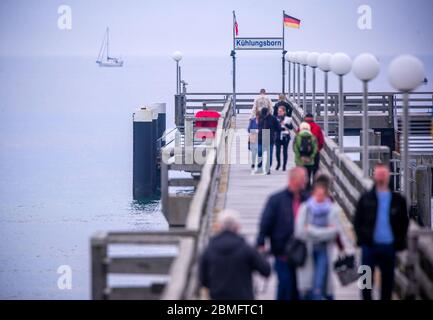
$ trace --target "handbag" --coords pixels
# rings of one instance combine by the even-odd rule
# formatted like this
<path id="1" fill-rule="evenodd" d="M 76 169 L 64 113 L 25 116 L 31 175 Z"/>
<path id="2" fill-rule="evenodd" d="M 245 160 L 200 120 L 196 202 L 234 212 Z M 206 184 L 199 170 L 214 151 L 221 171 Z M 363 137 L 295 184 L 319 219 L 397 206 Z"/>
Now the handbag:
<path id="1" fill-rule="evenodd" d="M 305 242 L 299 239 L 292 237 L 287 243 L 285 252 L 287 257 L 287 262 L 289 266 L 296 267 L 301 267 L 305 264 L 307 253 L 307 248 Z"/>
<path id="2" fill-rule="evenodd" d="M 359 276 L 356 265 L 355 256 L 353 255 L 345 255 L 339 257 L 334 263 L 334 269 L 341 284 L 345 286 L 349 284 L 358 280 Z"/>

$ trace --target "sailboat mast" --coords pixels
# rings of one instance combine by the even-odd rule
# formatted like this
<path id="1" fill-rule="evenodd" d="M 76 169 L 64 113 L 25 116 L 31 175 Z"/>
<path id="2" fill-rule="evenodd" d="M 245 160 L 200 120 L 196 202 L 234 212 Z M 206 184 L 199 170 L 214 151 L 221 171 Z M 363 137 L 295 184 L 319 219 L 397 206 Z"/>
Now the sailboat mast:
<path id="1" fill-rule="evenodd" d="M 106 36 L 107 38 L 106 42 L 107 40 L 107 60 L 109 57 L 109 28 L 107 27 Z"/>

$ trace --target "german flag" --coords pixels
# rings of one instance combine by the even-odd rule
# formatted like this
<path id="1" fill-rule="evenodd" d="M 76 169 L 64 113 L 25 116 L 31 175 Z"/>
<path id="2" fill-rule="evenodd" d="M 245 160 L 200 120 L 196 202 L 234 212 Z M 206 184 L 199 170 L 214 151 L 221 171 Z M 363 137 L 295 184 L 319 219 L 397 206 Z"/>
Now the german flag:
<path id="1" fill-rule="evenodd" d="M 296 28 L 300 28 L 300 26 L 301 20 L 298 19 L 293 17 L 286 14 L 284 14 L 284 26 L 287 27 Z"/>

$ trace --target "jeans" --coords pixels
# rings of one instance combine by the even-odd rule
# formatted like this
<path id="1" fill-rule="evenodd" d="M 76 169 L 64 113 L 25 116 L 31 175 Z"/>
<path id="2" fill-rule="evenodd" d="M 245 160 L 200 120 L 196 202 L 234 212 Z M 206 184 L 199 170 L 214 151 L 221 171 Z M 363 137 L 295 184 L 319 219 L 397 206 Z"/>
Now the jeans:
<path id="1" fill-rule="evenodd" d="M 287 163 L 288 155 L 288 149 L 289 139 L 284 139 L 280 140 L 277 140 L 275 144 L 276 146 L 276 156 L 278 168 L 280 166 L 281 162 L 281 146 L 283 149 L 283 168 L 285 168 Z"/>
<path id="2" fill-rule="evenodd" d="M 374 244 L 371 246 L 362 245 L 362 264 L 370 267 L 372 279 L 371 280 L 371 288 L 374 284 L 374 273 L 375 265 L 379 267 L 381 274 L 381 300 L 390 300 L 392 295 L 392 291 L 394 286 L 394 278 L 395 256 L 395 252 L 393 244 Z M 364 300 L 372 300 L 371 289 L 362 289 L 362 296 Z"/>
<path id="3" fill-rule="evenodd" d="M 273 143 L 267 144 L 266 142 L 265 144 L 259 145 L 259 157 L 261 156 L 264 164 L 263 167 L 263 171 L 265 174 L 269 172 L 270 172 L 270 168 L 272 164 L 272 160 L 273 148 L 274 147 Z M 266 155 L 266 161 L 264 161 L 265 159 L 265 153 Z"/>
<path id="4" fill-rule="evenodd" d="M 298 300 L 298 293 L 296 279 L 296 270 L 292 267 L 289 266 L 286 260 L 278 257 L 275 258 L 274 268 L 277 274 L 278 281 L 277 292 L 277 300 Z"/>
<path id="5" fill-rule="evenodd" d="M 251 158 L 251 164 L 255 167 L 260 163 L 261 159 L 260 160 L 261 154 L 259 157 L 259 145 L 256 143 L 252 143 L 250 144 Z"/>
<path id="6" fill-rule="evenodd" d="M 311 294 L 312 300 L 322 300 L 326 298 L 328 271 L 328 254 L 326 244 L 317 247 L 313 247 L 313 256 L 314 270 L 312 291 Z"/>

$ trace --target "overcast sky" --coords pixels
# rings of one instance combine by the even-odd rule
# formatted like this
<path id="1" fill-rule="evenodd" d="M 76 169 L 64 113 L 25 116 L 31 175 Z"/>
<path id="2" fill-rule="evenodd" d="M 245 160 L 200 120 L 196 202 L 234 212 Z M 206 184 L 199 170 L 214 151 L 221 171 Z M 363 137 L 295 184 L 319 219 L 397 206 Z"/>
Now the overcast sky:
<path id="1" fill-rule="evenodd" d="M 236 10 L 239 26 L 239 36 L 281 36 L 282 10 L 302 20 L 301 30 L 286 28 L 286 50 L 343 51 L 353 54 L 368 51 L 378 54 L 395 54 L 400 53 L 433 54 L 433 35 L 433 0 L 296 0 L 274 1 L 255 0 L 251 1 L 217 0 L 212 1 L 196 0 L 116 0 L 0 0 L 0 55 L 97 55 L 106 26 L 110 26 L 113 54 L 132 55 L 170 55 L 172 51 L 179 50 L 189 55 L 227 55 L 232 47 L 232 10 Z M 62 3 L 72 7 L 72 31 L 60 31 L 57 26 L 58 8 Z M 358 16 L 357 9 L 362 3 L 372 7 L 373 30 L 360 30 L 357 25 Z"/>

